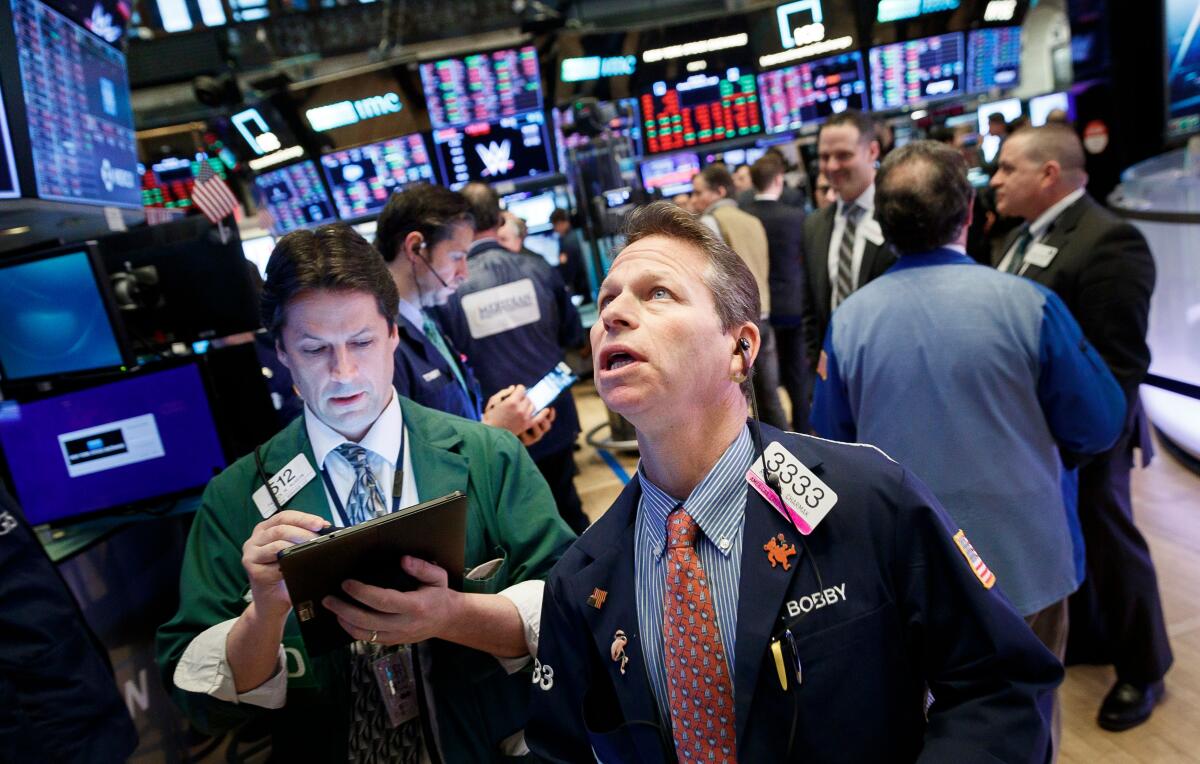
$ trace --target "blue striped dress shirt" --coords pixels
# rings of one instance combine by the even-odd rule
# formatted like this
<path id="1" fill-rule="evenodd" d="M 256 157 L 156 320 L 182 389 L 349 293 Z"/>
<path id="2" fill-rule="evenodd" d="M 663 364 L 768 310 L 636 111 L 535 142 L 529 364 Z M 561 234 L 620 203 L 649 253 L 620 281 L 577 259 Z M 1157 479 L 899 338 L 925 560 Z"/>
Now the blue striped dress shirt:
<path id="1" fill-rule="evenodd" d="M 745 478 L 754 454 L 748 427 L 743 427 L 739 435 L 682 505 L 701 528 L 697 549 L 712 595 L 731 680 L 733 675 L 739 585 L 747 485 Z M 649 481 L 639 465 L 639 479 L 642 491 L 635 529 L 635 580 L 639 626 L 647 671 L 663 719 L 669 721 L 667 678 L 663 659 L 662 627 L 665 590 L 666 517 L 681 503 Z"/>

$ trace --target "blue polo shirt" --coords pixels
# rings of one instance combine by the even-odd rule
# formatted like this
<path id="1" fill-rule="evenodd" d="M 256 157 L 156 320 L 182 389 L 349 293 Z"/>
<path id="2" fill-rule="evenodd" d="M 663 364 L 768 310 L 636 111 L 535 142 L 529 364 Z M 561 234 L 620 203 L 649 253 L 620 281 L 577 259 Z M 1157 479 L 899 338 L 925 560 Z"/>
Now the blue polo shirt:
<path id="1" fill-rule="evenodd" d="M 819 371 L 812 421 L 817 432 L 828 438 L 874 444 L 911 469 L 928 484 L 997 576 L 998 582 L 1020 613 L 1027 616 L 1067 596 L 1078 586 L 1060 450 L 1080 454 L 1101 453 L 1117 439 L 1124 419 L 1126 403 L 1118 385 L 1058 296 L 1034 282 L 992 270 L 949 248 L 902 257 L 887 273 L 854 293 L 833 314 Z"/>

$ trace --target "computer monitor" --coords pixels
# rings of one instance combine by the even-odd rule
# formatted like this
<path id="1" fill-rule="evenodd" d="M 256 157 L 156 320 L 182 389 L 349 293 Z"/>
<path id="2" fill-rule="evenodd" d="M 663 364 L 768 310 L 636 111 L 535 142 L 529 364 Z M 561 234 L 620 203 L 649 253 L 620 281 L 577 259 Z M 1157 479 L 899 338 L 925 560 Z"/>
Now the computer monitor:
<path id="1" fill-rule="evenodd" d="M 311 227 L 338 220 L 335 208 L 312 160 L 305 160 L 300 162 L 259 174 L 254 181 L 254 189 L 256 200 L 260 207 L 266 210 L 271 220 L 271 232 L 278 236 L 300 228 Z"/>
<path id="2" fill-rule="evenodd" d="M 989 117 L 993 114 L 998 113 L 1002 115 L 1006 123 L 1010 123 L 1023 113 L 1021 100 L 1016 97 L 993 102 L 980 104 L 977 111 L 978 130 L 981 137 L 980 145 L 985 161 L 990 162 L 994 161 L 1001 144 L 1001 137 L 988 134 Z"/>
<path id="3" fill-rule="evenodd" d="M 889 110 L 961 94 L 964 87 L 964 43 L 962 32 L 945 34 L 870 48 L 871 103 L 874 110 Z"/>
<path id="4" fill-rule="evenodd" d="M 201 488 L 226 465 L 205 388 L 197 366 L 190 364 L 167 370 L 131 373 L 114 382 L 24 404 L 12 401 L 0 402 L 0 444 L 16 494 L 31 524 L 61 523 L 99 511 L 124 507 Z"/>
<path id="5" fill-rule="evenodd" d="M 503 118 L 496 122 L 482 122 L 459 127 L 450 127 L 433 130 L 433 137 L 442 175 L 451 189 L 457 190 L 473 179 L 488 183 L 526 180 L 553 173 L 555 169 L 543 114 L 537 111 Z"/>
<path id="6" fill-rule="evenodd" d="M 613 102 L 600 102 L 600 109 L 604 111 L 611 109 L 615 117 L 606 125 L 614 134 L 629 139 L 635 156 L 641 156 L 644 152 L 641 122 L 637 98 L 623 98 Z M 552 109 L 560 166 L 566 167 L 568 150 L 586 147 L 592 139 L 574 130 L 575 120 L 574 110 L 570 107 Z"/>
<path id="7" fill-rule="evenodd" d="M 1200 132 L 1200 34 L 1196 33 L 1200 25 L 1200 7 L 1192 0 L 1166 0 L 1164 11 L 1167 67 L 1166 88 L 1167 138 L 1177 138 Z M 1073 49 L 1075 37 L 1073 33 L 1072 37 Z"/>
<path id="8" fill-rule="evenodd" d="M 275 246 L 275 238 L 269 235 L 262 235 L 241 240 L 244 259 L 254 264 L 261 278 L 265 281 L 267 264 Z"/>
<path id="9" fill-rule="evenodd" d="M 0 86 L 0 199 L 11 199 L 20 197 L 20 186 L 16 166 L 4 97 L 3 88 Z"/>
<path id="10" fill-rule="evenodd" d="M 1015 88 L 1020 82 L 1021 28 L 1015 26 L 978 29 L 968 33 L 967 74 L 967 92 L 984 92 L 995 88 L 1006 89 Z"/>
<path id="11" fill-rule="evenodd" d="M 39 0 L 12 0 L 13 25 L 38 197 L 49 200 L 140 209 L 142 205 L 137 168 L 137 153 L 126 61 L 122 53 Z"/>
<path id="12" fill-rule="evenodd" d="M 551 230 L 553 227 L 550 218 L 554 210 L 558 208 L 558 200 L 554 191 L 551 190 L 537 193 L 531 192 L 520 192 L 504 196 L 501 201 L 505 209 L 525 221 L 529 234 L 536 234 Z"/>
<path id="13" fill-rule="evenodd" d="M 767 133 L 776 133 L 797 130 L 803 125 L 817 123 L 832 115 L 850 109 L 865 111 L 869 109 L 868 86 L 864 76 L 861 51 L 851 51 L 846 53 L 758 74 L 758 86 Z"/>
<path id="14" fill-rule="evenodd" d="M 549 264 L 558 267 L 561 248 L 558 236 L 551 231 L 538 234 L 529 234 L 524 241 L 524 247 L 538 254 Z"/>
<path id="15" fill-rule="evenodd" d="M 662 196 L 669 198 L 681 193 L 691 193 L 693 176 L 700 172 L 700 159 L 697 154 L 690 152 L 680 152 L 674 154 L 646 159 L 641 163 L 640 168 L 644 189 L 649 193 L 659 192 Z"/>
<path id="16" fill-rule="evenodd" d="M 346 221 L 378 213 L 386 204 L 391 194 L 417 182 L 437 183 L 432 162 L 423 134 L 416 133 L 404 136 L 328 153 L 322 156 L 320 161 L 340 217 Z"/>
<path id="17" fill-rule="evenodd" d="M 641 95 L 640 100 L 647 154 L 657 154 L 761 133 L 763 128 L 758 104 L 757 88 L 754 73 L 733 67 L 718 75 L 703 73 L 695 74 L 680 82 L 661 81 L 654 83 L 650 91 Z"/>
<path id="18" fill-rule="evenodd" d="M 6 380 L 38 380 L 79 372 L 122 368 L 130 358 L 117 316 L 114 299 L 92 242 L 68 247 L 56 248 L 8 260 L 0 265 L 0 375 Z"/>
<path id="19" fill-rule="evenodd" d="M 542 109 L 542 88 L 536 48 L 532 44 L 517 48 L 509 48 L 425 62 L 419 68 L 431 123 L 434 129 L 480 123 L 495 123 L 502 118 Z"/>
<path id="20" fill-rule="evenodd" d="M 1045 125 L 1049 114 L 1055 110 L 1060 110 L 1071 119 L 1071 101 L 1068 92 L 1057 92 L 1029 98 L 1028 106 L 1031 126 L 1037 127 Z"/>

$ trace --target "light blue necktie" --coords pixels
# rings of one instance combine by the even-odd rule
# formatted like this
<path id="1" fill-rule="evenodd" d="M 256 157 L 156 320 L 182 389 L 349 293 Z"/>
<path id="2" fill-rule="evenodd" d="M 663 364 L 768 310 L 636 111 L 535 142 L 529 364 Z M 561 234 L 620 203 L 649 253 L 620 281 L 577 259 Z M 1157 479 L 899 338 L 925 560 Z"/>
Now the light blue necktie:
<path id="1" fill-rule="evenodd" d="M 355 469 L 355 480 L 346 503 L 347 518 L 352 526 L 387 513 L 387 501 L 378 482 L 369 467 L 366 449 L 354 443 L 347 442 L 340 444 L 335 450 Z"/>

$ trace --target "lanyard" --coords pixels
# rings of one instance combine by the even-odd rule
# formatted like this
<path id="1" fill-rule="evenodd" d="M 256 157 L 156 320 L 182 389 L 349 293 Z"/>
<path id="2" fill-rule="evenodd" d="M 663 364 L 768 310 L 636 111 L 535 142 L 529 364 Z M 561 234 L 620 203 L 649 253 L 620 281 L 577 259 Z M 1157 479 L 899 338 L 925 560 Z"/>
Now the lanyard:
<path id="1" fill-rule="evenodd" d="M 406 440 L 406 428 L 402 425 L 401 438 L 394 474 L 392 493 L 392 507 L 390 511 L 394 512 L 400 508 L 400 504 L 403 486 L 404 464 L 403 460 Z M 322 477 L 343 527 L 352 527 L 347 515 L 343 504 L 339 497 L 328 471 L 327 467 L 323 464 L 321 470 Z"/>

